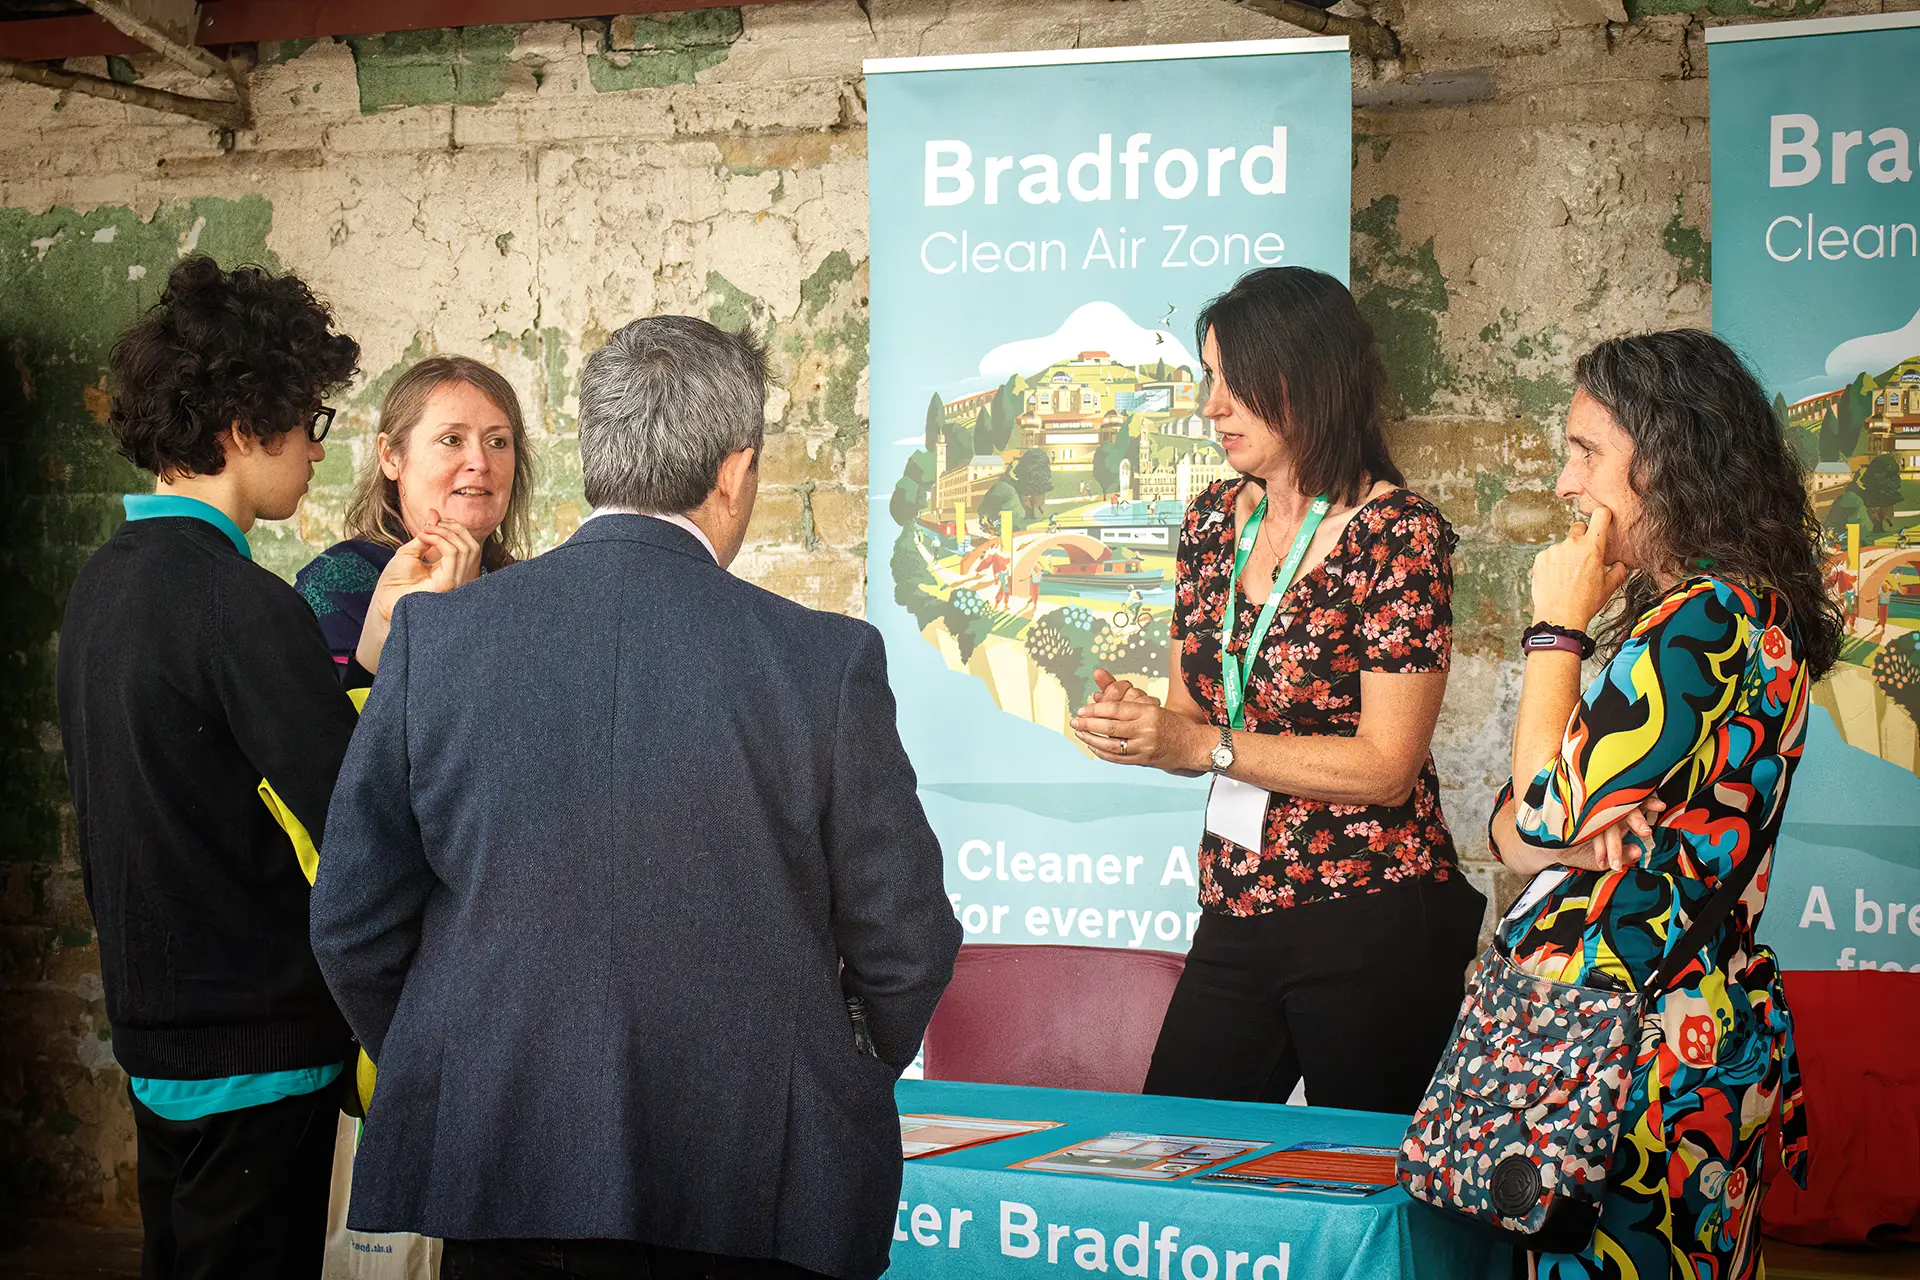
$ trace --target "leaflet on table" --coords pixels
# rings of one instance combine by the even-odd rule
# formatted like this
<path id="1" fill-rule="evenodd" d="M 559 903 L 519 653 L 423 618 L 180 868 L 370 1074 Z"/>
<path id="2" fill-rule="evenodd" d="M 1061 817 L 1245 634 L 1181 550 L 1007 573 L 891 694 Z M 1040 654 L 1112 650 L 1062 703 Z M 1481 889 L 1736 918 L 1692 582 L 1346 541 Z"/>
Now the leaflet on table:
<path id="1" fill-rule="evenodd" d="M 1149 1180 L 1171 1180 L 1245 1156 L 1271 1144 L 1264 1142 L 1189 1136 L 1123 1132 L 1116 1132 L 1077 1143 L 1065 1149 L 1008 1166 L 1014 1169 L 1100 1175 Z"/>
<path id="2" fill-rule="evenodd" d="M 1303 1141 L 1281 1151 L 1269 1153 L 1228 1169 L 1204 1174 L 1196 1181 L 1258 1188 L 1279 1193 L 1327 1195 L 1358 1198 L 1374 1195 L 1395 1185 L 1396 1148 Z"/>
<path id="3" fill-rule="evenodd" d="M 1065 1122 L 1053 1121 L 1023 1121 L 930 1114 L 904 1114 L 899 1117 L 903 1158 L 916 1159 L 1059 1126 Z"/>

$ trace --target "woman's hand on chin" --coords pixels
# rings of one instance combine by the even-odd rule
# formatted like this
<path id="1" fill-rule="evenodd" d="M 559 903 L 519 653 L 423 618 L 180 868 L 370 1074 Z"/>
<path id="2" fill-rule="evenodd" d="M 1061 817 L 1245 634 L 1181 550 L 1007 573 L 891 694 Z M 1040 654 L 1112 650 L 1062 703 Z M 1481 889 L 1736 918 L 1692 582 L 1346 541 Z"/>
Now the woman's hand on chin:
<path id="1" fill-rule="evenodd" d="M 1536 556 L 1531 577 L 1534 620 L 1583 631 L 1625 582 L 1629 571 L 1623 563 L 1608 560 L 1613 513 L 1605 506 L 1596 506 L 1589 523 L 1574 521 L 1566 539 L 1549 545 Z"/>

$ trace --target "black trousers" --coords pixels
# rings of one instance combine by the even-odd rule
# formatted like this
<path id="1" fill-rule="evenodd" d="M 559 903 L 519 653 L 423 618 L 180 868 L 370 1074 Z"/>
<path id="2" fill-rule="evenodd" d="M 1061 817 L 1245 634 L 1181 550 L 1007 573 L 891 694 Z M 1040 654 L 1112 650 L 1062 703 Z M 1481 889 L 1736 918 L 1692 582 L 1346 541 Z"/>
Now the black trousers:
<path id="1" fill-rule="evenodd" d="M 165 1120 L 130 1094 L 137 1133 L 137 1183 L 143 1223 L 142 1280 L 317 1280 L 322 1268 L 338 1107 L 337 1090 L 328 1087 L 307 1095 L 187 1121 Z"/>
<path id="2" fill-rule="evenodd" d="M 1318 1106 L 1398 1113 L 1413 1112 L 1443 1052 L 1463 998 L 1465 969 L 1474 956 L 1486 899 L 1461 876 L 1443 882 L 1411 881 L 1355 898 L 1318 902 L 1247 918 L 1206 912 L 1198 926 L 1157 1042 L 1144 1089 L 1145 1093 L 1282 1103 L 1304 1077 L 1309 1103 Z"/>
<path id="3" fill-rule="evenodd" d="M 666 1248 L 628 1241 L 600 1240 L 449 1240 L 444 1243 L 441 1265 L 441 1280 L 791 1280 L 826 1279 L 817 1273 L 775 1260 L 735 1258 Z"/>

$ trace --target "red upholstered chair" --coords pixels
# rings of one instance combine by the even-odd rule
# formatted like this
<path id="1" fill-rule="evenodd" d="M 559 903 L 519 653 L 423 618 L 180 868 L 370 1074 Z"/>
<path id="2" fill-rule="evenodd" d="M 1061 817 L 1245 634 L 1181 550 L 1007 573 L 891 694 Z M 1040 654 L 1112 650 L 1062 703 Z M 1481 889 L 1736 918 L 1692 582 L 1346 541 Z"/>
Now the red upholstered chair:
<path id="1" fill-rule="evenodd" d="M 1182 955 L 1141 949 L 982 944 L 961 947 L 952 981 L 934 1015 L 925 1038 L 924 1074 L 931 1079 L 1133 1093 L 1141 1091 L 1163 1017 L 1185 963 Z"/>

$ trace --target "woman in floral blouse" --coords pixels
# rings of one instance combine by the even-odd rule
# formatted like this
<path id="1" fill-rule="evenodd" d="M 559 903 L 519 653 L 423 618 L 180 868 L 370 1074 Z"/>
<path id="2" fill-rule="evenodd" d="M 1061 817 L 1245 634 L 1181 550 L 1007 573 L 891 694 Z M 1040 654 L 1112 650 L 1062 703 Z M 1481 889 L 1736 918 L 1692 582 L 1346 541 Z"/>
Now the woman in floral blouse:
<path id="1" fill-rule="evenodd" d="M 1624 992 L 1645 984 L 1725 878 L 1750 877 L 1734 911 L 1645 1021 L 1596 1234 L 1582 1253 L 1534 1256 L 1532 1274 L 1557 1280 L 1745 1279 L 1758 1272 L 1762 1138 L 1778 1102 L 1788 1172 L 1804 1186 L 1807 1135 L 1790 1024 L 1773 953 L 1753 938 L 1766 901 L 1770 859 L 1806 730 L 1811 685 L 1836 661 L 1842 620 L 1822 586 L 1820 534 L 1795 457 L 1758 384 L 1725 343 L 1702 331 L 1674 331 L 1606 342 L 1577 362 L 1559 490 L 1591 518 L 1537 558 L 1532 585 L 1536 633 L 1580 637 L 1617 593 L 1625 602 L 1607 636 L 1610 660 L 1582 693 L 1580 647 L 1529 649 L 1513 745 L 1514 779 L 1498 798 L 1489 835 L 1506 866 L 1537 877 L 1498 931 L 1516 968 L 1555 981 Z"/>
<path id="2" fill-rule="evenodd" d="M 1190 504 L 1180 542 L 1169 691 L 1164 705 L 1100 672 L 1101 693 L 1073 722 L 1079 737 L 1100 759 L 1183 774 L 1216 773 L 1199 855 L 1203 914 L 1153 1056 L 1147 1092 L 1281 1102 L 1302 1079 L 1314 1105 L 1410 1113 L 1428 1082 L 1458 1010 L 1485 903 L 1459 872 L 1429 749 L 1450 665 L 1452 532 L 1438 510 L 1407 488 L 1385 445 L 1378 407 L 1383 374 L 1373 334 L 1338 280 L 1301 267 L 1254 271 L 1204 309 L 1197 326 L 1210 388 L 1203 411 L 1239 478 L 1212 484 Z"/>

